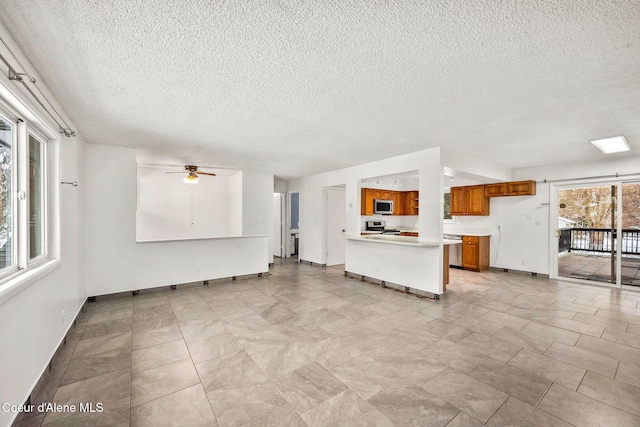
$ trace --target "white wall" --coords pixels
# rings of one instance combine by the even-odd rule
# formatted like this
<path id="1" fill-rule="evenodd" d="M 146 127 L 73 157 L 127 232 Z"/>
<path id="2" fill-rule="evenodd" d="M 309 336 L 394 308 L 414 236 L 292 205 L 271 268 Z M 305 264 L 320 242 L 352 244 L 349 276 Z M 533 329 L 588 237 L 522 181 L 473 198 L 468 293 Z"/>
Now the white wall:
<path id="1" fill-rule="evenodd" d="M 52 219 L 59 224 L 59 250 L 54 251 L 61 260 L 57 268 L 40 278 L 33 281 L 30 285 L 0 304 L 0 340 L 2 352 L 0 359 L 0 402 L 23 404 L 41 376 L 86 298 L 85 269 L 84 199 L 86 188 L 84 172 L 84 142 L 80 136 L 75 138 L 64 138 L 50 144 L 50 175 L 49 190 L 51 195 L 58 193 L 58 212 L 52 212 Z M 9 95 L 24 103 L 24 112 L 39 117 L 48 124 L 51 130 L 49 137 L 60 138 L 54 125 L 48 122 L 49 118 L 29 97 L 22 93 L 15 84 L 7 79 L 4 66 L 0 70 L 0 85 L 5 96 Z M 64 114 L 64 110 L 46 88 L 39 77 L 30 69 L 31 73 L 38 79 L 39 87 L 43 89 L 58 111 Z M 10 425 L 17 414 L 0 411 L 0 425 Z M 19 55 L 19 49 L 0 25 L 0 36 Z M 78 187 L 59 184 L 63 181 L 78 181 Z M 62 322 L 62 310 L 66 310 L 66 322 Z M 21 62 L 31 68 L 25 58 L 21 57 Z M 67 117 L 67 122 L 75 128 Z"/>
<path id="2" fill-rule="evenodd" d="M 92 296 L 238 275 L 267 272 L 269 259 L 268 244 L 270 230 L 251 226 L 243 220 L 247 234 L 261 232 L 262 237 L 240 237 L 143 243 L 136 243 L 136 151 L 130 148 L 91 144 L 87 144 L 87 272 L 88 295 Z M 245 216 L 244 207 L 249 206 L 256 210 L 268 211 L 267 217 L 271 218 L 273 182 L 256 183 L 255 180 L 268 181 L 266 177 L 243 173 L 243 211 L 240 215 Z M 253 190 L 262 189 L 266 188 L 266 194 L 247 194 Z M 247 221 L 256 215 L 246 213 Z"/>
<path id="3" fill-rule="evenodd" d="M 242 171 L 242 233 L 244 236 L 255 235 L 265 235 L 269 236 L 269 262 L 273 264 L 273 226 L 273 198 L 274 178 L 272 174 Z"/>
<path id="4" fill-rule="evenodd" d="M 183 182 L 184 174 L 169 174 L 157 167 L 147 167 L 138 165 L 136 231 L 138 241 L 150 241 L 230 236 L 230 188 L 229 177 L 224 175 L 212 176 L 201 176 L 197 184 L 187 184 Z"/>
<path id="5" fill-rule="evenodd" d="M 369 181 L 371 177 L 401 174 L 410 171 L 419 171 L 420 213 L 418 224 L 420 231 L 419 239 L 423 241 L 442 242 L 442 222 L 443 210 L 442 201 L 443 171 L 440 161 L 440 148 L 435 148 L 392 158 L 299 179 L 289 183 L 289 191 L 300 191 L 300 259 L 321 264 L 325 264 L 324 231 L 324 207 L 323 188 L 333 186 L 346 185 L 346 200 L 347 212 L 346 235 L 359 235 L 361 230 L 360 199 L 360 180 Z M 443 272 L 438 268 L 431 271 L 432 276 L 424 279 L 433 286 L 441 286 Z M 434 258 L 433 265 L 442 265 L 442 250 L 434 250 L 427 255 Z M 349 257 L 347 245 L 347 261 Z"/>

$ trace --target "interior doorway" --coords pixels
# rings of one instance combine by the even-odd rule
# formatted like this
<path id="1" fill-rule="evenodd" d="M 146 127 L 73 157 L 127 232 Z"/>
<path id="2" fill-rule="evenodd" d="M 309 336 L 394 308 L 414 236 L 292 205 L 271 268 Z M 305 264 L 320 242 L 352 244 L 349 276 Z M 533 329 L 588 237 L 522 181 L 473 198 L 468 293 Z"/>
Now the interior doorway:
<path id="1" fill-rule="evenodd" d="M 325 200 L 326 204 L 325 215 L 325 239 L 326 257 L 325 262 L 327 266 L 341 265 L 345 263 L 345 241 L 344 239 L 346 227 L 346 190 L 344 186 L 337 186 L 335 187 L 329 187 L 325 188 Z"/>
<path id="2" fill-rule="evenodd" d="M 557 195 L 558 206 L 557 251 L 557 277 L 596 282 L 616 287 L 625 286 L 640 286 L 640 182 L 628 182 L 617 181 L 613 182 L 569 186 L 558 188 Z"/>
<path id="3" fill-rule="evenodd" d="M 287 199 L 287 225 L 288 231 L 285 236 L 286 240 L 286 256 L 297 260 L 299 258 L 300 240 L 299 226 L 300 218 L 300 196 L 299 192 L 289 192 Z"/>

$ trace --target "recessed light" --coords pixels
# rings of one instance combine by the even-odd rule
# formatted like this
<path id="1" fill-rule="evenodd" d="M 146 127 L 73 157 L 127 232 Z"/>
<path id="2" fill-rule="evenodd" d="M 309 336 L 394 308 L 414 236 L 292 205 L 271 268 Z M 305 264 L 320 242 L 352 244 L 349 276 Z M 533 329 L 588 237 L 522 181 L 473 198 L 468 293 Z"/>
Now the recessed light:
<path id="1" fill-rule="evenodd" d="M 626 140 L 624 136 L 615 136 L 617 137 L 603 138 L 605 139 L 592 140 L 591 143 L 604 153 L 606 154 L 622 152 L 630 150 L 630 147 Z"/>

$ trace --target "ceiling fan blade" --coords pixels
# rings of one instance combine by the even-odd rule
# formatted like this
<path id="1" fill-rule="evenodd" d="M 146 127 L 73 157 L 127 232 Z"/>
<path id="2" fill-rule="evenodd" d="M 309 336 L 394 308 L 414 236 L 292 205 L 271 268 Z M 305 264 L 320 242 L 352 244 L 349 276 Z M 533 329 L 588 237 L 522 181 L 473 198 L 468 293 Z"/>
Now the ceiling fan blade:
<path id="1" fill-rule="evenodd" d="M 179 173 L 183 174 L 186 172 L 184 171 L 167 171 L 164 173 L 169 174 Z"/>
<path id="2" fill-rule="evenodd" d="M 203 172 L 197 172 L 198 175 L 202 175 L 217 176 L 216 174 Z"/>

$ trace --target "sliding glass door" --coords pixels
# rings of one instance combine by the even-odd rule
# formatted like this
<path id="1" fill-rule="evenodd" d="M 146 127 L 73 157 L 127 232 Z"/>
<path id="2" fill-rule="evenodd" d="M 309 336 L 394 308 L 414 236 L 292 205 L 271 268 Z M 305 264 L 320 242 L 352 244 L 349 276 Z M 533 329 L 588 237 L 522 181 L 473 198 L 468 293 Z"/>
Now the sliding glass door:
<path id="1" fill-rule="evenodd" d="M 604 283 L 616 286 L 625 285 L 640 286 L 640 182 L 615 182 L 613 183 L 566 187 L 558 189 L 558 226 L 557 230 L 558 242 L 558 277 L 577 279 Z"/>
<path id="2" fill-rule="evenodd" d="M 620 218 L 621 226 L 620 256 L 621 258 L 620 279 L 621 285 L 640 286 L 640 182 L 628 182 L 622 184 L 621 207 L 622 214 Z"/>

